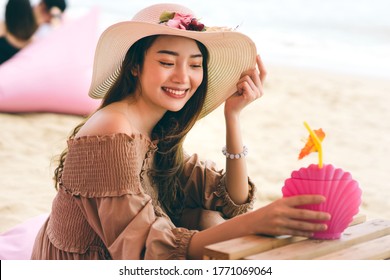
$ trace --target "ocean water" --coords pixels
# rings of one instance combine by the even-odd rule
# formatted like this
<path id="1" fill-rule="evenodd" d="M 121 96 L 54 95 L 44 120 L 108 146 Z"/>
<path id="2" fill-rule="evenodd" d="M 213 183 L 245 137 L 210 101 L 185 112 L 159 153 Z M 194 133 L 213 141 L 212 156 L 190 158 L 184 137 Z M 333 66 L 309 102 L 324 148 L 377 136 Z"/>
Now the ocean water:
<path id="1" fill-rule="evenodd" d="M 209 26 L 225 26 L 234 27 L 239 26 L 238 30 L 252 37 L 265 63 L 317 68 L 346 73 L 390 78 L 390 19 L 389 15 L 390 7 L 390 1 L 386 0 L 242 0 L 201 0 L 193 1 L 181 0 L 167 0 L 173 3 L 180 3 L 191 8 L 202 22 Z M 76 16 L 85 12 L 92 7 L 100 7 L 101 13 L 101 20 L 100 25 L 102 30 L 109 25 L 118 21 L 129 20 L 139 9 L 162 1 L 142 0 L 68 0 L 69 14 Z M 3 15 L 6 0 L 0 0 L 0 11 Z"/>

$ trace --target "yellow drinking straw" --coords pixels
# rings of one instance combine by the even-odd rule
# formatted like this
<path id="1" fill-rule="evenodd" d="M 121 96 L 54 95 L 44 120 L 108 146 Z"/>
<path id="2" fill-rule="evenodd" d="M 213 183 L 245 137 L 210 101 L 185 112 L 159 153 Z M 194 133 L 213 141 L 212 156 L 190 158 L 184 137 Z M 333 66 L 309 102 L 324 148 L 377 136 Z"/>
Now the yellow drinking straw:
<path id="1" fill-rule="evenodd" d="M 308 124 L 306 123 L 308 122 L 304 122 L 304 124 L 306 128 L 309 132 L 315 146 L 318 152 L 318 159 L 319 163 L 318 164 L 319 168 L 322 168 L 323 164 L 322 147 L 321 142 L 317 136 L 312 130 Z"/>

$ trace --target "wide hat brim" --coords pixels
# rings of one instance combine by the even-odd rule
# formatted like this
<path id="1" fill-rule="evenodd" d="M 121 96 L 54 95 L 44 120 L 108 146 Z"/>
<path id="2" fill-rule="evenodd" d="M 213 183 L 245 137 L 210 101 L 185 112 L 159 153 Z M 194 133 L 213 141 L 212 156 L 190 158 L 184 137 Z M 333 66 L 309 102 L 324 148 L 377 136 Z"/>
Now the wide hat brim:
<path id="1" fill-rule="evenodd" d="M 166 35 L 181 36 L 194 39 L 204 44 L 209 53 L 208 70 L 208 84 L 206 98 L 200 116 L 202 118 L 222 104 L 227 98 L 237 91 L 236 85 L 241 76 L 242 72 L 255 67 L 257 53 L 255 44 L 250 38 L 243 34 L 235 31 L 191 31 L 173 28 L 160 24 L 132 21 L 128 21 L 115 24 L 106 29 L 101 35 L 96 48 L 91 86 L 88 94 L 93 98 L 103 98 L 103 97 L 118 77 L 121 67 L 121 65 L 128 50 L 135 42 L 142 38 L 153 35 Z"/>

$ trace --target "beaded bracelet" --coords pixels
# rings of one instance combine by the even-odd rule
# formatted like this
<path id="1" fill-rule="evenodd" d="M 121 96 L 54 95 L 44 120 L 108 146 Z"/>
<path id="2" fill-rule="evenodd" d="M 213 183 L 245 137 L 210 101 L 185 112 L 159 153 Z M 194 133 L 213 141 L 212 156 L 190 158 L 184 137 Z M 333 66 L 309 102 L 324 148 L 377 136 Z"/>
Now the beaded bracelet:
<path id="1" fill-rule="evenodd" d="M 243 147 L 243 151 L 241 153 L 237 154 L 232 154 L 227 152 L 226 146 L 223 147 L 222 152 L 225 157 L 231 159 L 237 159 L 246 157 L 248 153 L 248 149 L 247 146 L 244 145 Z"/>

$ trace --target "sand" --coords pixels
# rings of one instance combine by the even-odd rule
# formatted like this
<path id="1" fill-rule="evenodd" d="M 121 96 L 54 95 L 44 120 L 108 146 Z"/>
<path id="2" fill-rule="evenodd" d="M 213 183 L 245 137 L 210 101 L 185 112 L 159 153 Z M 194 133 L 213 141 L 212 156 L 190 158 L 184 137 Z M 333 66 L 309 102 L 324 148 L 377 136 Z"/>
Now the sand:
<path id="1" fill-rule="evenodd" d="M 324 161 L 350 172 L 359 183 L 363 191 L 363 202 L 360 210 L 370 218 L 381 218 L 390 219 L 390 174 L 388 161 L 390 157 L 390 112 L 387 107 L 390 103 L 390 80 L 370 78 L 363 76 L 354 76 L 311 69 L 292 68 L 273 65 L 268 67 L 268 76 L 265 86 L 265 95 L 246 109 L 241 116 L 244 141 L 250 149 L 247 160 L 249 175 L 258 187 L 257 199 L 255 207 L 261 207 L 273 200 L 281 197 L 281 189 L 284 181 L 292 171 L 318 162 L 317 154 L 312 154 L 302 160 L 297 159 L 299 151 L 304 145 L 303 140 L 308 134 L 302 123 L 306 120 L 313 129 L 322 128 L 327 134 L 323 143 Z M 52 177 L 55 166 L 54 160 L 65 146 L 67 137 L 73 127 L 81 121 L 82 117 L 49 113 L 14 114 L 0 113 L 0 233 L 30 218 L 50 211 L 51 203 L 55 193 Z M 223 108 L 221 107 L 200 121 L 187 137 L 185 146 L 188 153 L 198 152 L 202 158 L 215 161 L 221 169 L 224 168 L 224 159 L 220 149 L 225 144 Z"/>

